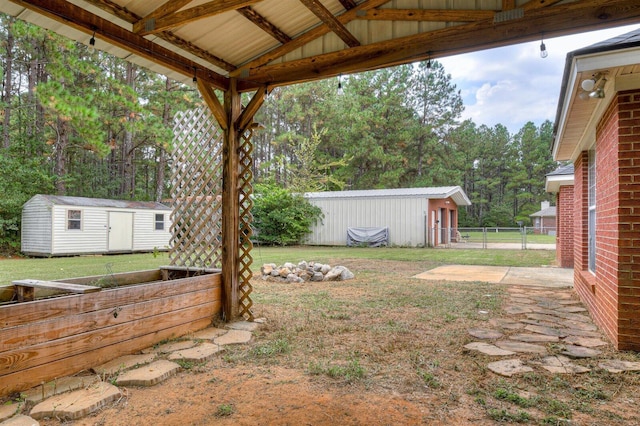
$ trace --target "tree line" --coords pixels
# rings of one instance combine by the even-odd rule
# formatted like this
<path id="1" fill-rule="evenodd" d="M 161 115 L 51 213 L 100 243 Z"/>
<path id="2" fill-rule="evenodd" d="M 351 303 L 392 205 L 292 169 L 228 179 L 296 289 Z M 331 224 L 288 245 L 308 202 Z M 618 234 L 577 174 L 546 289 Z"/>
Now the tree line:
<path id="1" fill-rule="evenodd" d="M 329 190 L 461 185 L 474 203 L 461 215 L 461 225 L 507 225 L 537 210 L 544 195 L 544 175 L 555 167 L 549 150 L 552 128 L 550 121 L 538 127 L 529 122 L 513 136 L 501 125 L 490 128 L 459 119 L 464 108 L 460 94 L 440 63 L 426 62 L 275 89 L 269 95 L 255 120 L 265 127 L 254 134 L 255 180 L 263 189 L 273 185 L 294 192 Z M 0 56 L 1 60 L 0 131 L 0 247 L 18 248 L 21 206 L 37 193 L 106 198 L 161 201 L 169 196 L 173 117 L 177 111 L 203 106 L 196 89 L 6 15 L 0 15 Z M 343 93 L 337 90 L 339 80 Z"/>

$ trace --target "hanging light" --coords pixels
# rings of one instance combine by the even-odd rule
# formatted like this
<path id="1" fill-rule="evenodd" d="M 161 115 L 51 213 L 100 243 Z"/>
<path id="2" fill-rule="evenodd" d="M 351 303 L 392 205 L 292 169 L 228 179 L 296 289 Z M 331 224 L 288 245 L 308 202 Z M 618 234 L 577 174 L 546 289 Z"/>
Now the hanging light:
<path id="1" fill-rule="evenodd" d="M 88 49 L 89 53 L 93 53 L 95 50 L 95 42 L 96 44 L 95 35 L 95 29 L 89 42 L 89 46 Z"/>
<path id="2" fill-rule="evenodd" d="M 428 55 L 427 65 L 426 63 L 426 69 L 427 75 L 430 75 L 432 70 L 432 63 L 430 55 L 430 52 Z"/>
<path id="3" fill-rule="evenodd" d="M 343 95 L 344 93 L 343 86 L 342 88 L 341 73 L 338 78 L 338 82 L 337 93 L 339 95 Z"/>
<path id="4" fill-rule="evenodd" d="M 192 81 L 194 85 L 197 85 L 197 68 L 195 67 L 193 67 L 193 76 Z"/>
<path id="5" fill-rule="evenodd" d="M 540 57 L 543 58 L 547 58 L 548 56 L 548 51 L 546 50 L 546 46 L 542 38 L 540 46 Z"/>

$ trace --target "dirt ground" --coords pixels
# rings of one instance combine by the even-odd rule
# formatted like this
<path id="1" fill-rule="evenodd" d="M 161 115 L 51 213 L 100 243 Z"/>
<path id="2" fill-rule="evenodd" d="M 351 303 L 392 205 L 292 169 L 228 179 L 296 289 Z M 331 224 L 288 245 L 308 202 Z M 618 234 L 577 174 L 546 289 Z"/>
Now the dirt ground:
<path id="1" fill-rule="evenodd" d="M 501 423 L 520 423 L 554 425 L 625 425 L 640 424 L 637 412 L 638 374 L 614 375 L 601 373 L 567 377 L 540 372 L 519 378 L 504 378 L 487 371 L 488 356 L 469 353 L 462 346 L 472 340 L 466 329 L 486 324 L 487 319 L 505 316 L 502 307 L 507 297 L 504 287 L 480 283 L 431 283 L 410 278 L 433 266 L 416 262 L 342 260 L 356 275 L 356 279 L 342 283 L 273 284 L 254 277 L 254 314 L 267 320 L 249 344 L 230 348 L 221 356 L 205 364 L 193 366 L 164 382 L 150 388 L 122 388 L 123 396 L 119 401 L 83 419 L 65 423 L 54 419 L 41 421 L 41 425 L 236 425 L 490 425 Z M 620 354 L 624 359 L 637 360 L 637 354 Z"/>

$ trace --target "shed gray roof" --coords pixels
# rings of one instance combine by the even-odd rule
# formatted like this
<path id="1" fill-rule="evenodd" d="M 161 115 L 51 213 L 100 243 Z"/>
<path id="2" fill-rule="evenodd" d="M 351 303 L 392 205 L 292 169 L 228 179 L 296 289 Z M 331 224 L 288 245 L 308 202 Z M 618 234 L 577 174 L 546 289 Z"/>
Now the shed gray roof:
<path id="1" fill-rule="evenodd" d="M 556 217 L 556 206 L 553 206 L 549 207 L 529 215 L 531 217 Z"/>
<path id="2" fill-rule="evenodd" d="M 387 189 L 365 190 L 332 191 L 324 192 L 313 192 L 305 193 L 304 197 L 310 199 L 349 198 L 417 198 L 442 199 L 451 197 L 457 205 L 471 205 L 471 202 L 460 186 L 447 186 L 445 187 L 427 187 L 409 188 Z"/>
<path id="3" fill-rule="evenodd" d="M 41 197 L 52 205 L 63 205 L 83 207 L 94 207 L 117 208 L 138 209 L 161 210 L 166 210 L 170 211 L 172 209 L 163 204 L 155 202 L 134 201 L 106 199 L 66 196 L 48 195 L 39 194 L 33 197 Z"/>

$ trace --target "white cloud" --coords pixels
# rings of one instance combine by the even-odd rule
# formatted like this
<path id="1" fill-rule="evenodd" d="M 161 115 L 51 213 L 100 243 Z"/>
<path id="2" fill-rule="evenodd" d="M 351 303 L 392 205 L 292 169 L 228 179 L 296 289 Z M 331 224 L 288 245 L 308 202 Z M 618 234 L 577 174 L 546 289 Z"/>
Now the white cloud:
<path id="1" fill-rule="evenodd" d="M 567 53 L 639 28 L 635 25 L 544 40 L 549 56 L 544 59 L 540 58 L 540 41 L 471 53 L 439 59 L 444 66 L 446 72 L 450 74 L 453 82 L 461 91 L 465 107 L 462 119 L 471 119 L 478 125 L 484 124 L 491 127 L 497 124 L 504 124 L 511 133 L 516 133 L 526 122 L 531 121 L 538 125 L 547 119 L 554 121 Z"/>

